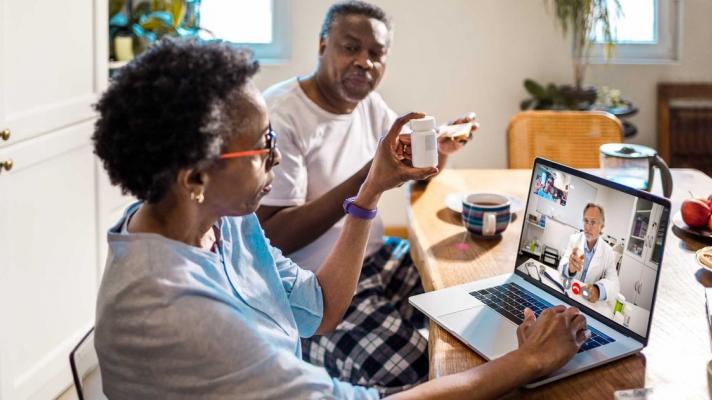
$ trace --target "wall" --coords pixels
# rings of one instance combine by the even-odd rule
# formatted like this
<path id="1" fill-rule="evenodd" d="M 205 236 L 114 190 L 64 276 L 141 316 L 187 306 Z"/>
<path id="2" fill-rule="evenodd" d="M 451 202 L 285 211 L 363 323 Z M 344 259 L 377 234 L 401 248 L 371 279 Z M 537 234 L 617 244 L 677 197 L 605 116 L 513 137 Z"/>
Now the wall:
<path id="1" fill-rule="evenodd" d="M 506 168 L 506 127 L 511 116 L 517 112 L 519 101 L 527 97 L 521 83 L 528 77 L 545 82 L 568 83 L 573 80 L 569 43 L 556 28 L 553 17 L 542 0 L 372 0 L 393 16 L 395 27 L 395 38 L 389 58 L 387 72 L 378 90 L 395 111 L 421 110 L 433 115 L 440 121 L 445 121 L 469 110 L 477 111 L 482 125 L 473 142 L 451 159 L 450 166 L 460 168 Z M 712 25 L 707 21 L 712 13 L 712 0 L 686 0 L 682 13 L 682 59 L 676 65 L 593 65 L 589 69 L 586 81 L 593 85 L 617 87 L 640 107 L 640 114 L 630 119 L 639 129 L 639 133 L 631 142 L 656 146 L 656 83 L 663 81 L 712 81 Z M 256 81 L 260 89 L 292 76 L 308 74 L 315 66 L 317 59 L 318 32 L 323 15 L 332 1 L 326 0 L 293 0 L 292 36 L 292 59 L 286 64 L 265 66 Z M 404 195 L 402 190 L 387 193 L 381 204 L 382 214 L 387 225 L 405 225 Z"/>

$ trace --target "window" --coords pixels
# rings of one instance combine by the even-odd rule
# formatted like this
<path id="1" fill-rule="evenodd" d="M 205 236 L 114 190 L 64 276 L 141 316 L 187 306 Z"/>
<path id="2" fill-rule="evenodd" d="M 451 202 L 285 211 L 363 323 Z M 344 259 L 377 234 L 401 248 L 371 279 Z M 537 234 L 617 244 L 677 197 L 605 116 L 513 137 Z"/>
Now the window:
<path id="1" fill-rule="evenodd" d="M 250 47 L 261 61 L 271 62 L 288 59 L 290 55 L 289 24 L 291 14 L 290 10 L 291 0 L 202 0 L 200 11 L 201 27 L 209 31 L 214 37 Z"/>
<path id="2" fill-rule="evenodd" d="M 680 0 L 618 0 L 622 11 L 621 15 L 617 16 L 615 12 L 610 13 L 612 19 L 611 24 L 615 32 L 616 44 L 613 58 L 607 61 L 604 56 L 603 35 L 599 32 L 595 35 L 593 47 L 591 51 L 591 62 L 595 63 L 644 64 L 674 63 L 679 59 Z M 614 0 L 608 0 L 610 4 Z"/>

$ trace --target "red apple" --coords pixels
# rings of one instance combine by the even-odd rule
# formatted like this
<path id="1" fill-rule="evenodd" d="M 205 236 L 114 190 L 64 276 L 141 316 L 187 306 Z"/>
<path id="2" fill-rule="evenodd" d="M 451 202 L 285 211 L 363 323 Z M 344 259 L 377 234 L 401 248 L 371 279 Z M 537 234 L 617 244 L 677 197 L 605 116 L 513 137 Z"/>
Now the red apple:
<path id="1" fill-rule="evenodd" d="M 711 232 L 712 230 L 712 214 L 708 220 L 707 227 Z"/>
<path id="2" fill-rule="evenodd" d="M 707 225 L 711 214 L 710 208 L 706 201 L 698 199 L 688 199 L 683 201 L 681 208 L 681 212 L 683 220 L 687 225 L 693 228 L 699 228 Z"/>

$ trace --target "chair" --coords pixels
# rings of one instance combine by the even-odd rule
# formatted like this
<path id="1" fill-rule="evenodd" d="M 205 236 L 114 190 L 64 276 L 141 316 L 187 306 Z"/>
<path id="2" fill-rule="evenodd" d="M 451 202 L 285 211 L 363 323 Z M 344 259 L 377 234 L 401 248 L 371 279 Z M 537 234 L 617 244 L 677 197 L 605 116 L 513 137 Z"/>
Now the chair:
<path id="1" fill-rule="evenodd" d="M 511 120 L 507 131 L 508 149 L 508 167 L 526 169 L 531 168 L 535 157 L 539 156 L 577 168 L 599 168 L 599 148 L 601 144 L 622 142 L 623 130 L 620 120 L 611 114 L 600 111 L 524 111 L 516 114 Z"/>
<path id="2" fill-rule="evenodd" d="M 69 356 L 71 368 L 78 399 L 81 400 L 106 399 L 102 392 L 101 377 L 97 355 L 94 346 L 94 328 L 92 327 L 84 336 L 72 351 Z"/>

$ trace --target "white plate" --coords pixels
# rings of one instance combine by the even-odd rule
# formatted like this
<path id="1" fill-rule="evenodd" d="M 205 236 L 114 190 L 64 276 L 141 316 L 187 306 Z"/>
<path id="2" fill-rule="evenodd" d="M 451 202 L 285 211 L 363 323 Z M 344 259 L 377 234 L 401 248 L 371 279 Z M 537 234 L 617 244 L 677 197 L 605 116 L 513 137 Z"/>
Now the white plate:
<path id="1" fill-rule="evenodd" d="M 457 213 L 462 213 L 462 201 L 465 196 L 471 193 L 476 193 L 474 192 L 459 192 L 457 193 L 451 193 L 446 197 L 445 202 L 448 208 L 453 211 Z M 510 200 L 510 213 L 517 213 L 523 211 L 523 205 L 522 201 L 518 198 L 510 195 L 502 194 Z"/>

